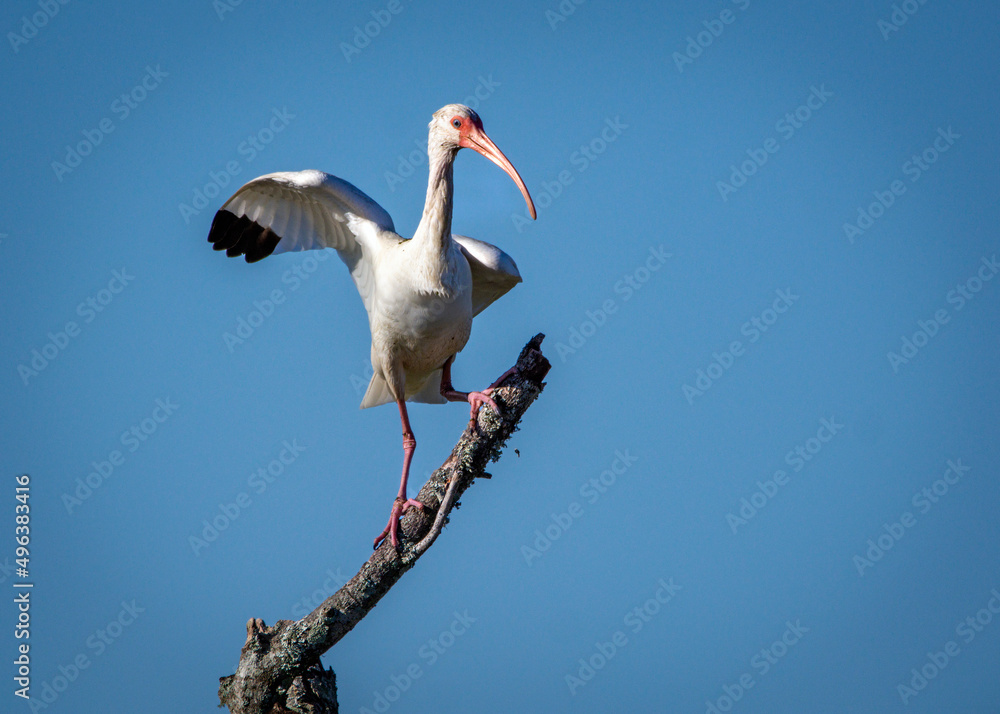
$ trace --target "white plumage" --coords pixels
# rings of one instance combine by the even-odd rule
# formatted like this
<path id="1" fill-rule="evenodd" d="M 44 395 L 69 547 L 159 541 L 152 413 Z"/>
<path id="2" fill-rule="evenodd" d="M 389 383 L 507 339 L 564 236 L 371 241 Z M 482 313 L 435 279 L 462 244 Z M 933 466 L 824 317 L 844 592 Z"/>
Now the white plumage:
<path id="1" fill-rule="evenodd" d="M 376 540 L 376 547 L 388 532 L 395 546 L 399 515 L 409 506 L 421 504 L 405 498 L 408 469 L 415 444 L 405 408 L 406 400 L 433 403 L 468 400 L 474 414 L 483 403 L 494 405 L 487 390 L 467 393 L 454 390 L 450 382 L 450 363 L 470 338 L 472 318 L 522 280 L 512 257 L 489 243 L 451 233 L 454 157 L 460 148 L 473 148 L 508 172 L 521 189 L 532 216 L 536 214 L 529 194 L 516 170 L 485 133 L 477 113 L 462 105 L 449 105 L 436 112 L 429 126 L 428 154 L 430 173 L 426 203 L 420 223 L 412 239 L 399 236 L 388 213 L 367 195 L 343 179 L 315 170 L 273 173 L 255 179 L 242 186 L 217 212 L 208 236 L 214 248 L 253 263 L 273 253 L 332 248 L 347 265 L 369 317 L 373 376 L 360 407 L 365 408 L 395 401 L 399 406 L 404 435 L 404 469 L 399 493 L 385 531 Z"/>

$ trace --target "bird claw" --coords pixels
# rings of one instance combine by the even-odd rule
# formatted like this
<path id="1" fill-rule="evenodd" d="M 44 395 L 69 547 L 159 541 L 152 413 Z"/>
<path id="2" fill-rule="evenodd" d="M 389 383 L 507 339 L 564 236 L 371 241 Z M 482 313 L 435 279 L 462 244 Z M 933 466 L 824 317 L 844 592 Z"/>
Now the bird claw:
<path id="1" fill-rule="evenodd" d="M 470 419 L 475 420 L 481 407 L 487 403 L 499 416 L 500 412 L 498 405 L 489 395 L 493 390 L 493 386 L 480 392 L 470 392 L 468 395 L 468 400 L 471 406 L 470 413 Z"/>
<path id="2" fill-rule="evenodd" d="M 414 499 L 405 499 L 401 497 L 397 497 L 394 501 L 387 526 L 374 541 L 373 550 L 378 548 L 388 535 L 393 548 L 398 548 L 398 539 L 399 521 L 403 514 L 410 508 L 415 507 L 422 510 L 425 505 Z"/>

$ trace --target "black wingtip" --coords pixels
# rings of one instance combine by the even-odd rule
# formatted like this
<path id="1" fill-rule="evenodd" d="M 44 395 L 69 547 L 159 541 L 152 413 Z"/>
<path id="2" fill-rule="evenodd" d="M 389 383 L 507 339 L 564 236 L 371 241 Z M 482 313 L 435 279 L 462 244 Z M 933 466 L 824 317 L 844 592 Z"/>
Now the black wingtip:
<path id="1" fill-rule="evenodd" d="M 275 248 L 281 239 L 270 227 L 266 227 L 255 235 L 251 244 L 246 247 L 245 254 L 247 263 L 251 263 L 256 262 L 272 254 Z M 261 228 L 256 224 L 253 225 Z"/>
<path id="2" fill-rule="evenodd" d="M 208 242 L 214 243 L 218 242 L 221 237 L 224 236 L 231 226 L 237 221 L 237 217 L 232 213 L 227 210 L 223 209 L 217 212 L 214 218 L 207 238 Z"/>
<path id="3" fill-rule="evenodd" d="M 209 232 L 208 239 L 213 245 L 213 249 L 219 251 L 225 250 L 228 257 L 237 257 L 244 254 L 247 263 L 256 262 L 272 254 L 281 239 L 270 227 L 265 227 L 243 216 L 238 217 L 225 208 L 217 212 Z"/>

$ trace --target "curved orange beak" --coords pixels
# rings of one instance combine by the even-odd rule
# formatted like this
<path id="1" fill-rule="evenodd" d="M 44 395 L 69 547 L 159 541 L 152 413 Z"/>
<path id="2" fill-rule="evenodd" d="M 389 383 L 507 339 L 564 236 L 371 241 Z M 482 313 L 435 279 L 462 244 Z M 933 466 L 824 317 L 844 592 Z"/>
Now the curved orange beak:
<path id="1" fill-rule="evenodd" d="M 464 133 L 460 138 L 459 147 L 470 148 L 476 151 L 503 169 L 515 182 L 525 199 L 531 218 L 536 220 L 536 211 L 527 188 L 515 168 L 490 138 L 485 133 L 482 128 L 473 124 L 468 133 Z"/>

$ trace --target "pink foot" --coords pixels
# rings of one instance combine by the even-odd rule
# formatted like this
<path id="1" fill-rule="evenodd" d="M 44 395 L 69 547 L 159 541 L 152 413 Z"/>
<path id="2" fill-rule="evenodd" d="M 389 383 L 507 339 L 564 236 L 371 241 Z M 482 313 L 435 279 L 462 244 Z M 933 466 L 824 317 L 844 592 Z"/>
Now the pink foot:
<path id="1" fill-rule="evenodd" d="M 490 387 L 482 391 L 485 394 L 489 394 L 502 382 L 509 376 L 516 374 L 518 374 L 518 370 L 516 366 L 510 368 L 506 371 L 490 385 Z"/>
<path id="2" fill-rule="evenodd" d="M 389 535 L 391 544 L 394 548 L 398 547 L 398 539 L 399 521 L 402 516 L 409 508 L 414 507 L 423 510 L 423 504 L 416 500 L 397 497 L 394 502 L 388 523 L 386 527 L 374 541 L 373 549 L 377 549 L 381 542 Z"/>
<path id="3" fill-rule="evenodd" d="M 467 399 L 471 406 L 470 413 L 470 419 L 475 420 L 481 407 L 485 404 L 491 406 L 498 415 L 500 411 L 496 403 L 489 395 L 493 388 L 491 387 L 481 392 L 469 392 Z"/>

